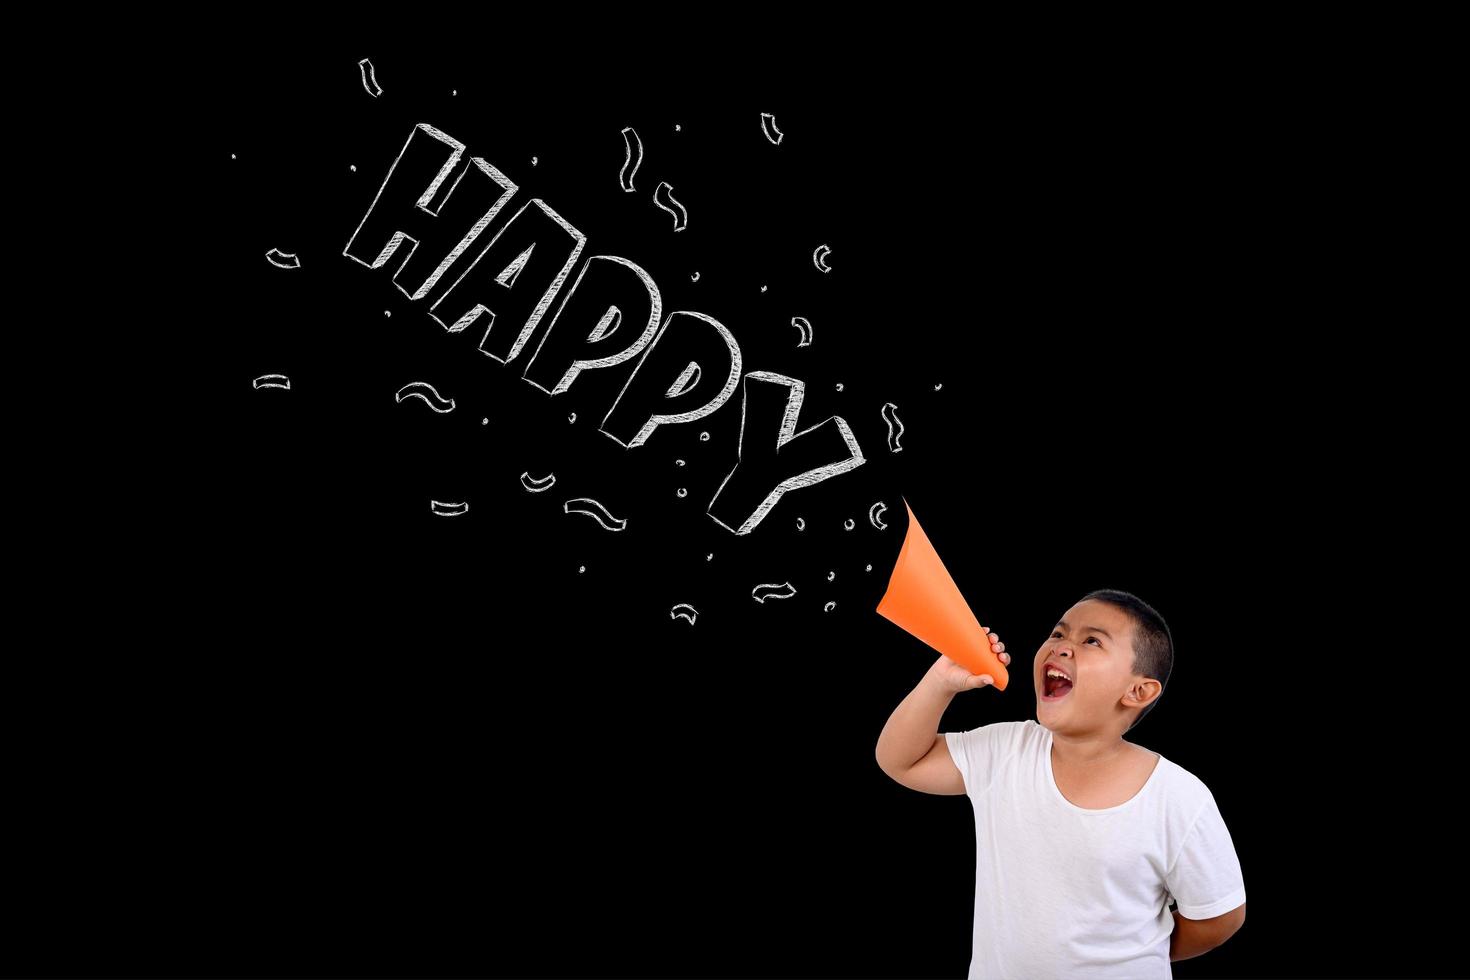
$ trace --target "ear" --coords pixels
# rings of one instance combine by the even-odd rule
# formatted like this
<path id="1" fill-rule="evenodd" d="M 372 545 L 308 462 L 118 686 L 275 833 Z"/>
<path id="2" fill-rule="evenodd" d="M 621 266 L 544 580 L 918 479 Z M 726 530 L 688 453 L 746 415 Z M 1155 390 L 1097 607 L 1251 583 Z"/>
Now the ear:
<path id="1" fill-rule="evenodd" d="M 1142 706 L 1149 704 L 1161 694 L 1162 686 L 1156 679 L 1144 678 L 1135 681 L 1125 696 L 1125 701 L 1131 705 Z"/>

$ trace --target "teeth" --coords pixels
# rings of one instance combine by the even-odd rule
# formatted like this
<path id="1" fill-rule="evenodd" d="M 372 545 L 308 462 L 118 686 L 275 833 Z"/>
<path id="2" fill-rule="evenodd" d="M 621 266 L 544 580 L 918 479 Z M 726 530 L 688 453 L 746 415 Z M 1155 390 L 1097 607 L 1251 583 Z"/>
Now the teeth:
<path id="1" fill-rule="evenodd" d="M 1058 677 L 1066 679 L 1070 682 L 1071 678 L 1064 673 L 1054 668 L 1049 667 L 1046 672 L 1046 676 L 1051 677 Z"/>

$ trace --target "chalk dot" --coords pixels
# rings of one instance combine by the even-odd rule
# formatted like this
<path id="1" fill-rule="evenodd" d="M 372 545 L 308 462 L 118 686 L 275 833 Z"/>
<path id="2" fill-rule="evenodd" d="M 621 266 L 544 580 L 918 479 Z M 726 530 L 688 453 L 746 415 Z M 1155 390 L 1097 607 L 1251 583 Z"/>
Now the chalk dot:
<path id="1" fill-rule="evenodd" d="M 855 523 L 850 517 L 848 520 L 846 520 L 844 525 L 846 530 L 850 531 L 854 529 Z"/>
<path id="2" fill-rule="evenodd" d="M 350 170 L 355 173 L 356 169 L 355 165 L 350 165 Z"/>
<path id="3" fill-rule="evenodd" d="M 942 389 L 942 383 L 935 385 L 935 391 L 938 391 Z"/>
<path id="4" fill-rule="evenodd" d="M 385 309 L 384 314 L 385 312 L 385 317 L 391 317 L 391 312 Z"/>
<path id="5" fill-rule="evenodd" d="M 691 280 L 697 282 L 701 274 L 697 271 L 692 275 Z"/>
<path id="6" fill-rule="evenodd" d="M 579 566 L 579 573 L 585 573 L 586 569 L 585 565 L 581 566 Z"/>
<path id="7" fill-rule="evenodd" d="M 828 576 L 827 575 L 828 581 L 833 581 L 835 577 L 835 571 L 829 571 Z"/>
<path id="8" fill-rule="evenodd" d="M 676 465 L 681 466 L 686 465 L 685 461 L 681 459 L 676 459 Z"/>
<path id="9" fill-rule="evenodd" d="M 680 498 L 683 498 L 687 496 L 687 490 L 684 488 L 679 488 L 676 495 Z"/>
<path id="10" fill-rule="evenodd" d="M 453 90 L 452 91 L 452 96 L 457 96 L 457 89 Z"/>
<path id="11" fill-rule="evenodd" d="M 844 386 L 843 383 L 836 383 L 836 390 L 840 392 L 844 390 Z"/>
<path id="12" fill-rule="evenodd" d="M 681 131 L 681 126 L 678 124 L 676 124 L 675 129 L 677 131 Z"/>
<path id="13" fill-rule="evenodd" d="M 231 155 L 232 160 L 237 159 L 237 155 L 233 153 Z"/>
<path id="14" fill-rule="evenodd" d="M 872 569 L 872 566 L 873 565 L 869 564 L 865 566 L 865 571 L 869 571 L 869 573 Z"/>
<path id="15" fill-rule="evenodd" d="M 710 436 L 708 432 L 706 431 L 700 433 L 700 440 L 705 442 L 709 441 Z"/>
<path id="16" fill-rule="evenodd" d="M 711 561 L 713 557 L 713 553 L 709 553 L 707 556 L 707 561 Z"/>
<path id="17" fill-rule="evenodd" d="M 576 417 L 576 413 L 571 413 L 569 416 L 569 423 L 575 423 Z"/>
<path id="18" fill-rule="evenodd" d="M 767 286 L 763 285 L 761 287 L 761 292 L 764 293 L 767 291 Z"/>
<path id="19" fill-rule="evenodd" d="M 804 530 L 805 523 L 804 518 L 798 517 L 797 520 L 797 530 Z"/>
<path id="20" fill-rule="evenodd" d="M 828 601 L 824 607 L 824 612 L 830 612 L 835 606 L 835 601 Z"/>
<path id="21" fill-rule="evenodd" d="M 482 425 L 488 425 L 488 417 L 486 417 L 482 419 Z"/>
<path id="22" fill-rule="evenodd" d="M 538 157 L 534 156 L 533 155 L 531 162 L 534 167 L 536 165 L 538 161 Z"/>

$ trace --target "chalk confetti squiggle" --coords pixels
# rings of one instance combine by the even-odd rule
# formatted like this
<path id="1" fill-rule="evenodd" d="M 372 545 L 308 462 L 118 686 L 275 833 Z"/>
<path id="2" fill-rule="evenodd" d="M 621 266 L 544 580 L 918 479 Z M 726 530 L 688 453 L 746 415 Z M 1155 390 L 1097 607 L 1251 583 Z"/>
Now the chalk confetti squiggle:
<path id="1" fill-rule="evenodd" d="M 268 374 L 255 378 L 252 383 L 254 389 L 275 388 L 290 389 L 290 380 L 286 375 L 278 374 Z"/>
<path id="2" fill-rule="evenodd" d="M 789 581 L 781 584 L 768 583 L 757 585 L 752 591 L 752 597 L 763 604 L 767 599 L 776 598 L 790 598 L 796 594 L 796 590 Z"/>
<path id="3" fill-rule="evenodd" d="M 613 517 L 602 504 L 590 498 L 576 498 L 567 500 L 564 504 L 564 513 L 580 513 L 591 517 L 607 530 L 622 531 L 627 527 L 627 520 Z"/>
<path id="4" fill-rule="evenodd" d="M 431 500 L 431 509 L 433 513 L 439 516 L 457 516 L 465 514 L 468 510 L 468 506 L 467 502 L 461 502 L 447 503 L 434 500 Z"/>
<path id="5" fill-rule="evenodd" d="M 360 60 L 358 64 L 364 89 L 374 98 L 379 97 L 383 91 L 376 81 L 374 67 L 368 57 Z"/>
<path id="6" fill-rule="evenodd" d="M 267 260 L 274 266 L 285 269 L 299 269 L 301 264 L 298 256 L 293 253 L 285 253 L 276 248 L 272 248 L 266 255 Z"/>
<path id="7" fill-rule="evenodd" d="M 826 264 L 826 260 L 831 250 L 827 245 L 823 244 L 816 249 L 813 254 L 813 260 L 817 269 L 824 273 L 829 273 L 833 270 Z"/>
<path id="8" fill-rule="evenodd" d="M 621 131 L 625 141 L 625 162 L 620 173 L 620 184 L 625 192 L 634 192 L 633 178 L 642 160 L 643 151 L 640 138 L 632 126 L 625 128 Z"/>
<path id="9" fill-rule="evenodd" d="M 434 412 L 443 414 L 452 411 L 455 406 L 454 399 L 444 399 L 431 384 L 424 382 L 413 382 L 400 389 L 395 396 L 395 402 L 400 403 L 407 398 L 417 397 L 423 400 Z"/>
<path id="10" fill-rule="evenodd" d="M 869 514 L 869 518 L 874 527 L 881 530 L 887 529 L 888 524 L 882 521 L 882 514 L 886 512 L 887 508 L 887 504 L 881 501 L 874 504 L 870 509 Z"/>
<path id="11" fill-rule="evenodd" d="M 904 430 L 904 426 L 897 416 L 896 411 L 896 404 L 889 402 L 882 407 L 882 416 L 888 425 L 888 438 L 890 451 L 894 452 L 903 451 L 898 441 Z"/>
<path id="12" fill-rule="evenodd" d="M 804 317 L 792 317 L 791 326 L 798 328 L 802 338 L 797 347 L 806 347 L 810 345 L 812 338 L 812 330 L 810 322 Z"/>
<path id="13" fill-rule="evenodd" d="M 671 186 L 666 181 L 660 183 L 654 194 L 654 203 L 663 210 L 667 211 L 675 217 L 675 224 L 674 231 L 678 232 L 684 230 L 687 226 L 687 212 L 682 204 L 671 196 Z M 661 195 L 670 205 L 663 204 L 659 199 Z"/>
<path id="14" fill-rule="evenodd" d="M 772 144 L 779 145 L 784 137 L 784 135 L 777 127 L 773 114 L 769 113 L 761 113 L 761 118 L 762 132 Z"/>
<path id="15" fill-rule="evenodd" d="M 530 492 L 542 492 L 552 487 L 556 481 L 555 475 L 550 473 L 546 476 L 541 478 L 532 478 L 527 470 L 521 474 L 520 480 L 523 488 Z"/>
<path id="16" fill-rule="evenodd" d="M 696 623 L 697 611 L 693 606 L 686 603 L 675 604 L 670 611 L 671 619 L 678 618 L 684 618 L 691 624 Z"/>

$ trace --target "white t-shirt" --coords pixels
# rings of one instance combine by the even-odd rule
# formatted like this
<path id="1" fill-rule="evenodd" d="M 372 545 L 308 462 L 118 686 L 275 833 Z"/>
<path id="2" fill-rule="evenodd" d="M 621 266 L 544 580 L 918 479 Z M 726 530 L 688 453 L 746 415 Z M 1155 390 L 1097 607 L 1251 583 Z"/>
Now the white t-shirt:
<path id="1" fill-rule="evenodd" d="M 1034 720 L 992 723 L 969 731 L 944 734 L 973 806 L 976 830 L 976 883 L 970 980 L 1048 980 L 1052 978 L 1172 978 L 1168 941 L 1175 925 L 1168 904 L 1171 894 L 1181 915 L 1194 920 L 1218 916 L 1245 903 L 1243 876 L 1232 840 L 1210 791 L 1198 777 L 1161 756 L 1143 788 L 1123 804 L 1103 809 L 1083 809 L 1065 798 L 1055 783 L 1051 758 L 1052 732 Z"/>

